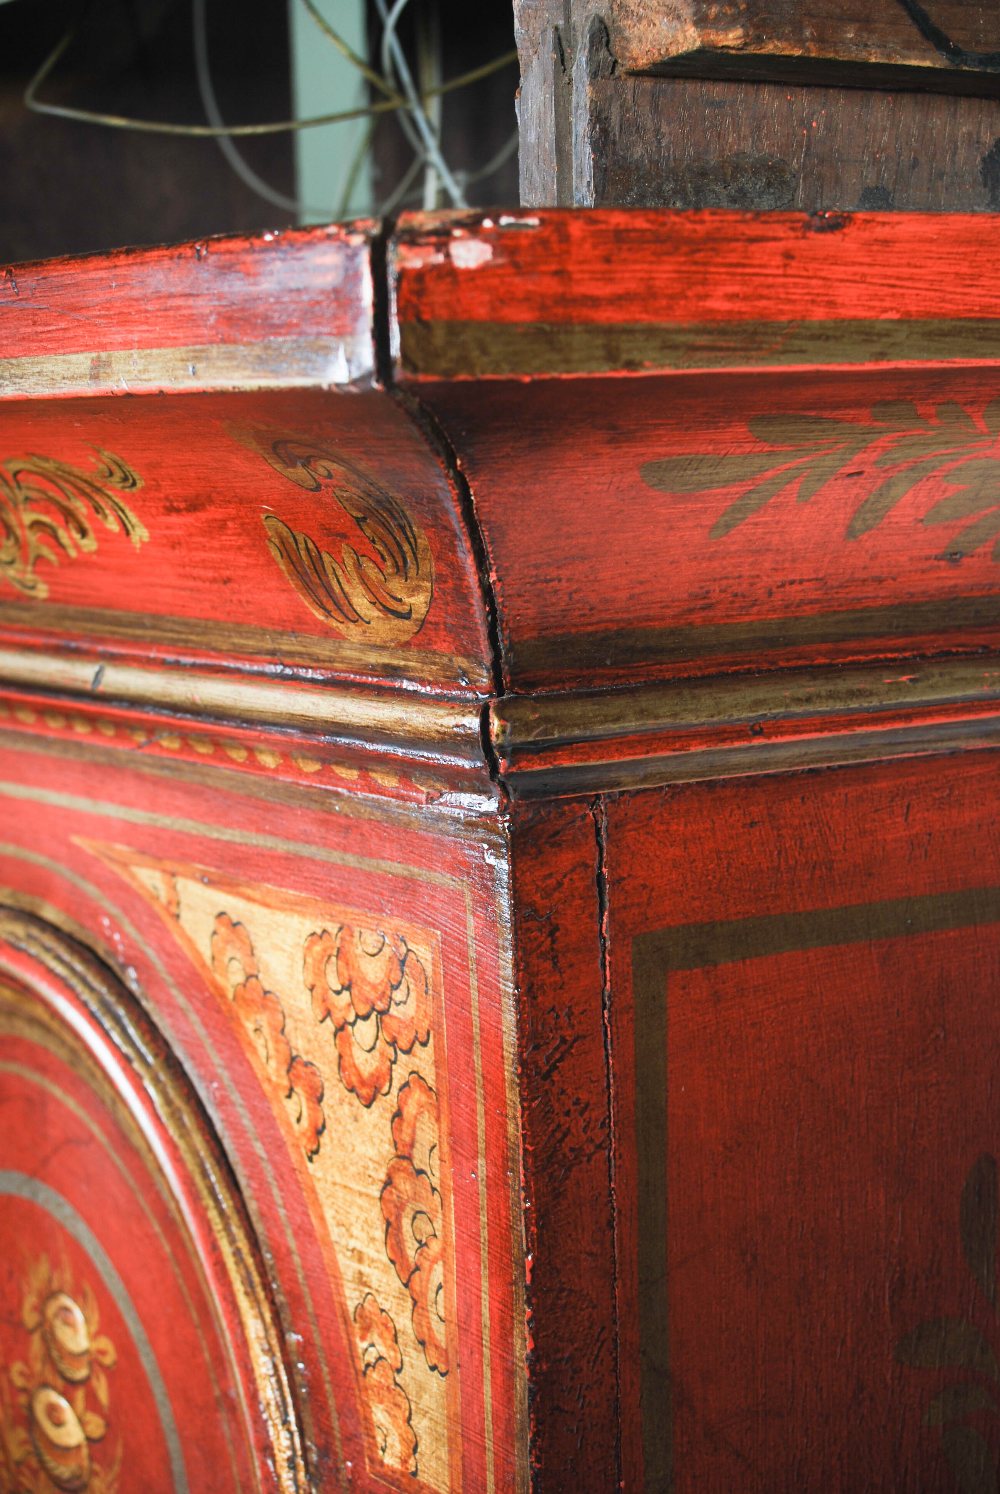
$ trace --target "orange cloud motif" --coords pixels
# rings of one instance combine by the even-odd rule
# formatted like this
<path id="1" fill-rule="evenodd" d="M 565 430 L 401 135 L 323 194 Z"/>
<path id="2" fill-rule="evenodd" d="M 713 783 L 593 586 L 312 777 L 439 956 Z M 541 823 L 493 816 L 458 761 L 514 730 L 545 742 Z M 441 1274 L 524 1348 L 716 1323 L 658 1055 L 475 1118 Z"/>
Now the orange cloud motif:
<path id="1" fill-rule="evenodd" d="M 403 936 L 343 924 L 333 934 L 326 929 L 310 935 L 305 944 L 304 977 L 318 1021 L 329 1019 L 334 1029 L 340 1078 L 345 1087 L 367 1107 L 391 1089 L 394 1065 L 400 1053 L 409 1055 L 416 1045 L 427 1045 L 431 1035 L 430 995 L 425 967 Z"/>
<path id="2" fill-rule="evenodd" d="M 285 1012 L 278 994 L 264 988 L 250 936 L 245 926 L 224 913 L 217 914 L 211 938 L 212 972 L 232 1001 L 245 1031 L 251 1039 L 267 1076 L 288 1103 L 288 1111 L 309 1161 L 318 1153 L 325 1124 L 323 1105 L 324 1085 L 319 1069 L 315 1065 L 294 1052 L 285 1033 Z"/>
<path id="3" fill-rule="evenodd" d="M 443 1255 L 444 1248 L 442 1199 L 438 1187 L 438 1110 L 435 1092 L 419 1074 L 413 1073 L 401 1088 L 391 1130 L 397 1154 L 390 1161 L 381 1195 L 382 1212 L 386 1222 L 386 1251 L 401 1282 L 406 1286 L 412 1301 L 413 1330 L 430 1369 L 446 1376 L 449 1366 L 446 1332 Z"/>

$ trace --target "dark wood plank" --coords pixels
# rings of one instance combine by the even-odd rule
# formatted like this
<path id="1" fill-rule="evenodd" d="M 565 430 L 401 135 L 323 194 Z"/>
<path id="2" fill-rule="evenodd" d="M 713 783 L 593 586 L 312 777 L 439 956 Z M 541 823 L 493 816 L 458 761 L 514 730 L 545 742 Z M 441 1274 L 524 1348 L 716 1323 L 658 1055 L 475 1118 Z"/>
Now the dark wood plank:
<path id="1" fill-rule="evenodd" d="M 996 98 L 733 80 L 615 77 L 594 82 L 590 88 L 591 203 L 597 205 L 699 208 L 801 209 L 807 212 L 853 210 L 996 211 L 1000 206 L 1000 101 Z"/>
<path id="2" fill-rule="evenodd" d="M 872 7 L 817 0 L 805 7 L 780 0 L 701 0 L 668 9 L 645 0 L 615 0 L 598 17 L 576 2 L 563 8 L 526 0 L 515 7 L 521 60 L 521 191 L 524 204 L 837 209 L 996 210 L 998 199 L 1000 116 L 1000 27 L 992 7 L 978 4 L 939 5 L 930 16 L 916 0 L 882 0 Z"/>

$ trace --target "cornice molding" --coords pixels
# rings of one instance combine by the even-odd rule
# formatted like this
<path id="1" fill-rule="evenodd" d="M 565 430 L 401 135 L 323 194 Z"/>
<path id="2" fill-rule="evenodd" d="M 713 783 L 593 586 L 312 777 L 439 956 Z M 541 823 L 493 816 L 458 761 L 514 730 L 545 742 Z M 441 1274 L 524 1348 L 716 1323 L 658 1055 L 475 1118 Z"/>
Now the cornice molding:
<path id="1" fill-rule="evenodd" d="M 477 811 L 495 790 L 514 800 L 614 792 L 710 777 L 726 777 L 963 750 L 1000 741 L 1000 656 L 721 676 L 618 689 L 499 696 L 482 703 L 428 697 L 403 689 L 377 691 L 213 675 L 188 669 L 148 668 L 0 648 L 0 722 L 7 731 L 62 737 L 85 751 L 88 737 L 103 751 L 165 758 L 183 772 L 186 762 L 236 775 L 281 767 L 307 784 L 429 800 L 466 791 Z"/>

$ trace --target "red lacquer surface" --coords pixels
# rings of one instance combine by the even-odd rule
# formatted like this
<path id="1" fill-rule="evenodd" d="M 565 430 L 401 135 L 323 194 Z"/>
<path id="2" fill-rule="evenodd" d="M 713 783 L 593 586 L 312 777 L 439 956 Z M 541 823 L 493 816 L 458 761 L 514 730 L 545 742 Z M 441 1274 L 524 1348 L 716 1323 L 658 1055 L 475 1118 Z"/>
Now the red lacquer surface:
<path id="1" fill-rule="evenodd" d="M 0 1080 L 3 1115 L 3 1208 L 0 1212 L 0 1298 L 2 1309 L 4 1487 L 21 1489 L 32 1468 L 52 1466 L 67 1479 L 82 1458 L 93 1490 L 138 1487 L 269 1489 L 275 1486 L 258 1454 L 260 1439 L 251 1373 L 252 1348 L 240 1334 L 235 1303 L 192 1195 L 177 1187 L 184 1165 L 165 1135 L 144 1137 L 129 1110 L 142 1110 L 126 1076 L 119 1079 L 84 1061 L 79 1036 L 57 1019 L 55 1028 L 12 1026 L 7 1006 Z M 45 994 L 73 1025 L 87 1021 L 53 981 Z M 16 1006 L 21 1023 L 39 1006 L 38 998 L 23 987 Z M 55 1406 L 38 1405 L 46 1386 Z M 156 1122 L 147 1115 L 144 1128 L 151 1134 Z"/>
<path id="2" fill-rule="evenodd" d="M 816 372 L 792 380 L 780 373 L 584 381 L 558 380 L 496 387 L 486 407 L 474 385 L 441 386 L 432 393 L 464 455 L 495 573 L 508 678 L 515 690 L 601 684 L 778 664 L 795 665 L 981 646 L 996 639 L 998 570 L 989 491 L 977 503 L 962 486 L 1000 470 L 995 434 L 983 418 L 992 390 L 968 373 Z M 897 476 L 901 495 L 881 507 L 872 495 Z M 958 428 L 941 427 L 940 416 L 958 418 Z"/>
<path id="3" fill-rule="evenodd" d="M 623 1468 L 626 1488 L 875 1489 L 950 1488 L 946 1414 L 935 1400 L 955 1381 L 980 1383 L 972 1344 L 997 1344 L 997 1326 L 982 1267 L 989 1254 L 989 1189 L 962 1186 L 996 1158 L 995 1055 L 989 994 L 997 979 L 1000 864 L 984 807 L 995 788 L 995 762 L 985 756 L 939 762 L 683 789 L 610 806 L 608 842 L 622 1398 L 642 1412 L 623 1420 Z M 996 1417 L 985 1399 L 956 1413 L 997 1453 Z M 962 1343 L 922 1324 L 964 1323 Z"/>
<path id="4" fill-rule="evenodd" d="M 95 545 L 68 556 L 57 546 L 31 572 L 42 592 L 4 587 L 0 624 L 17 638 L 25 631 L 85 637 L 117 656 L 258 663 L 280 673 L 295 668 L 368 679 L 395 678 L 402 672 L 459 693 L 484 683 L 485 632 L 477 579 L 445 475 L 426 445 L 394 404 L 371 394 L 344 399 L 301 393 L 191 394 L 163 400 L 44 401 L 0 407 L 0 461 L 28 463 L 35 452 L 87 473 L 98 473 L 103 451 L 121 459 L 140 481 L 126 502 L 146 532 L 137 545 L 112 526 L 94 525 Z M 408 515 L 430 547 L 427 613 L 407 640 L 369 639 L 378 625 L 339 615 L 328 597 L 325 612 L 315 610 L 276 560 L 264 519 L 273 518 L 336 557 L 348 546 L 373 567 L 386 563 L 379 530 L 365 531 L 336 495 L 365 485 L 404 500 Z M 280 442 L 291 442 L 297 458 L 315 463 L 300 481 L 270 465 L 267 457 Z"/>
<path id="5" fill-rule="evenodd" d="M 997 245 L 989 220 L 979 215 L 745 213 L 734 211 L 673 212 L 612 210 L 509 212 L 488 215 L 411 215 L 401 220 L 401 240 L 395 249 L 400 323 L 430 320 L 530 325 L 574 322 L 580 325 L 669 322 L 684 325 L 766 319 L 791 323 L 826 319 L 925 320 L 932 316 L 971 319 L 998 315 L 994 268 Z"/>
<path id="6" fill-rule="evenodd" d="M 985 1488 L 1000 1445 L 995 1418 L 997 1187 L 993 1016 L 1000 876 L 993 824 L 1000 561 L 1000 321 L 994 232 L 986 218 L 548 212 L 406 218 L 377 242 L 372 225 L 16 269 L 0 283 L 0 516 L 12 538 L 0 556 L 0 902 L 87 944 L 151 1014 L 224 1152 L 251 1255 L 265 1263 L 302 1464 L 287 1489 L 760 1491 Z M 117 1267 L 169 1386 L 183 1363 L 173 1419 L 195 1429 L 191 1490 L 216 1488 L 206 1467 L 241 1414 L 251 1432 L 230 1460 L 238 1487 L 270 1458 L 267 1413 L 254 1414 L 218 1219 L 173 1181 L 163 1197 L 166 1256 L 193 1262 L 184 1305 L 148 1290 L 157 1243 Z M 22 1032 L 11 1040 L 5 1103 L 17 1121 L 0 1165 L 71 1194 L 116 1263 L 141 1231 L 116 1180 L 134 1165 L 127 1138 L 93 1153 L 84 1065 L 60 1077 Z M 20 1196 L 0 1216 L 4 1355 L 17 1326 L 31 1230 L 66 1282 L 92 1281 L 79 1239 Z M 100 1318 L 132 1386 L 91 1446 L 100 1463 L 122 1416 L 146 1433 L 137 1486 L 153 1487 L 171 1453 L 135 1366 L 140 1338 L 118 1296 Z M 213 1390 L 216 1341 L 236 1346 Z"/>
<path id="7" fill-rule="evenodd" d="M 0 280 L 0 359 L 97 354 L 81 384 L 127 394 L 130 390 L 100 365 L 104 352 L 234 345 L 280 338 L 367 340 L 371 305 L 370 242 L 373 226 L 362 222 L 350 229 L 336 228 L 266 234 L 250 239 L 210 239 L 199 243 L 37 263 L 7 268 Z"/>

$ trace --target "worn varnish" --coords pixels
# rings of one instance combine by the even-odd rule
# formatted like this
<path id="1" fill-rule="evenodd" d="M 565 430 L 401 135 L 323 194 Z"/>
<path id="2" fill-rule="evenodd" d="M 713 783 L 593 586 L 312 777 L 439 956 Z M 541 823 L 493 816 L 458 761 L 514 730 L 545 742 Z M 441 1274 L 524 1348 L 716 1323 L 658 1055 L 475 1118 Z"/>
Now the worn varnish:
<path id="1" fill-rule="evenodd" d="M 995 828 L 1000 680 L 1000 307 L 995 236 L 982 216 L 527 211 L 450 215 L 9 269 L 0 279 L 0 1070 L 0 1487 L 13 1491 L 171 1489 L 494 1491 L 988 1489 L 995 1484 L 998 1200 L 994 1025 L 1000 849 Z"/>

